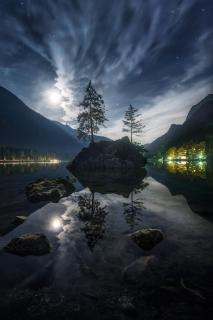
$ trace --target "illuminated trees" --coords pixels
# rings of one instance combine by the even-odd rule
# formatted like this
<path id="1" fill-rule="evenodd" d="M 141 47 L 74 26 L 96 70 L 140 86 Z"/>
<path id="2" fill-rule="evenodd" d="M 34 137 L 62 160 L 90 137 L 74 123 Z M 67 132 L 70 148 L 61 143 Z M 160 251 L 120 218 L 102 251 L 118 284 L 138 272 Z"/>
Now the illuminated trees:
<path id="1" fill-rule="evenodd" d="M 177 156 L 177 151 L 176 147 L 172 147 L 168 149 L 166 153 L 166 159 L 169 160 L 175 160 Z"/>
<path id="2" fill-rule="evenodd" d="M 173 161 L 171 160 L 188 161 L 195 161 L 197 160 L 202 161 L 206 159 L 206 143 L 204 142 L 196 143 L 192 143 L 192 142 L 187 145 L 182 146 L 178 148 L 174 147 L 169 148 L 166 153 L 166 160 Z"/>
<path id="3" fill-rule="evenodd" d="M 205 142 L 201 142 L 196 144 L 194 143 L 190 143 L 192 144 L 188 145 L 187 152 L 187 156 L 188 160 L 192 161 L 196 160 L 200 160 L 201 161 L 206 159 L 206 144 Z"/>
<path id="4" fill-rule="evenodd" d="M 177 154 L 176 159 L 179 160 L 186 160 L 187 156 L 187 149 L 185 147 L 181 146 L 181 147 L 177 149 Z"/>

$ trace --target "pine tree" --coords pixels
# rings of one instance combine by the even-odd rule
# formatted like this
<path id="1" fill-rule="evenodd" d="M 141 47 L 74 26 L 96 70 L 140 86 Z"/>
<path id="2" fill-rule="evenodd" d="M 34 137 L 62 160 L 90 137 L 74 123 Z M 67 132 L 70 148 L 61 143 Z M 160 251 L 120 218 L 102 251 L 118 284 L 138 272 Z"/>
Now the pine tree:
<path id="1" fill-rule="evenodd" d="M 90 136 L 91 142 L 94 143 L 94 134 L 98 132 L 99 131 L 99 127 L 104 124 L 105 121 L 107 120 L 105 116 L 105 110 L 104 101 L 101 95 L 97 93 L 95 89 L 93 87 L 91 81 L 90 81 L 86 89 L 86 94 L 85 92 L 84 100 L 80 103 L 80 107 L 82 107 L 83 111 L 79 113 L 77 120 L 79 124 L 78 131 L 78 137 L 81 138 L 85 138 L 89 136 Z"/>
<path id="2" fill-rule="evenodd" d="M 137 120 L 140 115 L 140 114 L 136 113 L 139 111 L 135 108 L 130 104 L 129 108 L 128 109 L 125 113 L 124 119 L 123 122 L 124 126 L 123 131 L 126 132 L 130 132 L 130 140 L 132 144 L 133 139 L 133 135 L 136 134 L 138 137 L 140 133 L 141 134 L 145 125 L 144 126 L 141 119 Z"/>

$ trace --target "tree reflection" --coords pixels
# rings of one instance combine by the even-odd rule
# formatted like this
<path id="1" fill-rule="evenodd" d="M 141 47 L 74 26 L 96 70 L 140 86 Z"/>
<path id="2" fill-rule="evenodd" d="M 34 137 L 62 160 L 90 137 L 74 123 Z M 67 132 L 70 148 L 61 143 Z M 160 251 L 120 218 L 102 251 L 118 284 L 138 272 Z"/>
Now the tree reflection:
<path id="1" fill-rule="evenodd" d="M 82 228 L 82 230 L 85 234 L 87 241 L 88 247 L 92 250 L 93 250 L 98 241 L 103 238 L 103 236 L 105 232 L 105 218 L 108 213 L 105 206 L 101 206 L 101 203 L 97 200 L 95 198 L 95 194 L 96 193 L 92 192 L 88 194 L 80 195 L 78 202 L 79 208 L 79 215 L 78 213 L 79 219 L 85 224 Z"/>
<path id="2" fill-rule="evenodd" d="M 178 173 L 182 175 L 186 175 L 203 178 L 206 178 L 206 167 L 207 165 L 205 161 L 188 162 L 184 161 L 179 161 L 181 162 L 175 161 L 168 161 L 166 164 L 166 169 L 171 173 Z"/>
<path id="3" fill-rule="evenodd" d="M 134 230 L 137 225 L 137 223 L 141 221 L 142 217 L 142 212 L 144 208 L 143 201 L 142 199 L 136 199 L 136 195 L 149 185 L 142 180 L 139 186 L 133 190 L 130 194 L 130 202 L 128 203 L 124 203 L 124 212 L 125 219 L 131 230 Z"/>
<path id="4" fill-rule="evenodd" d="M 59 164 L 47 162 L 34 163 L 30 162 L 26 163 L 20 163 L 16 162 L 18 163 L 0 163 L 0 174 L 1 176 L 5 176 L 17 174 L 26 174 L 35 173 L 40 170 L 42 169 L 49 168 L 54 169 L 58 167 L 59 165 Z"/>

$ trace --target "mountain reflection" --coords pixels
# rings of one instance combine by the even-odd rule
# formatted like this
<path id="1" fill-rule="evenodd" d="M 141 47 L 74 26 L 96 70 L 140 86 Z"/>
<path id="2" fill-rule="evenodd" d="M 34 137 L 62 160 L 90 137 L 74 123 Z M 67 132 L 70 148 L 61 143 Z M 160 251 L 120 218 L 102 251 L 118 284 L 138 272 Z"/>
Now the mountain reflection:
<path id="1" fill-rule="evenodd" d="M 103 236 L 105 232 L 105 218 L 108 213 L 105 206 L 101 206 L 101 203 L 97 200 L 95 198 L 95 194 L 96 193 L 92 192 L 91 193 L 82 195 L 79 196 L 78 203 L 79 209 L 80 209 L 78 214 L 79 218 L 83 223 L 84 225 L 81 230 L 84 232 L 87 240 L 88 247 L 92 250 L 93 250 L 98 241 L 103 238 Z"/>
<path id="2" fill-rule="evenodd" d="M 148 170 L 150 175 L 156 180 L 161 183 L 165 185 L 170 191 L 172 195 L 183 195 L 188 203 L 189 206 L 193 212 L 197 213 L 209 221 L 213 221 L 212 197 L 213 191 L 213 166 L 211 161 L 194 161 L 190 162 L 180 161 L 170 161 L 168 162 L 159 164 L 156 166 L 150 166 Z"/>

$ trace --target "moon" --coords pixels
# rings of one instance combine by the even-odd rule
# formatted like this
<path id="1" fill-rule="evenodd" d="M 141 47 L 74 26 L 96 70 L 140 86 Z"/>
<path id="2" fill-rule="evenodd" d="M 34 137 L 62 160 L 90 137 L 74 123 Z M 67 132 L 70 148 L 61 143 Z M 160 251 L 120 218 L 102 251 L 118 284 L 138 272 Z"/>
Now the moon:
<path id="1" fill-rule="evenodd" d="M 56 217 L 54 218 L 53 218 L 50 224 L 51 229 L 56 231 L 62 228 L 62 222 L 60 218 Z"/>
<path id="2" fill-rule="evenodd" d="M 56 105 L 60 103 L 62 101 L 62 97 L 60 91 L 56 89 L 51 89 L 47 91 L 46 95 L 48 100 L 52 105 Z"/>

